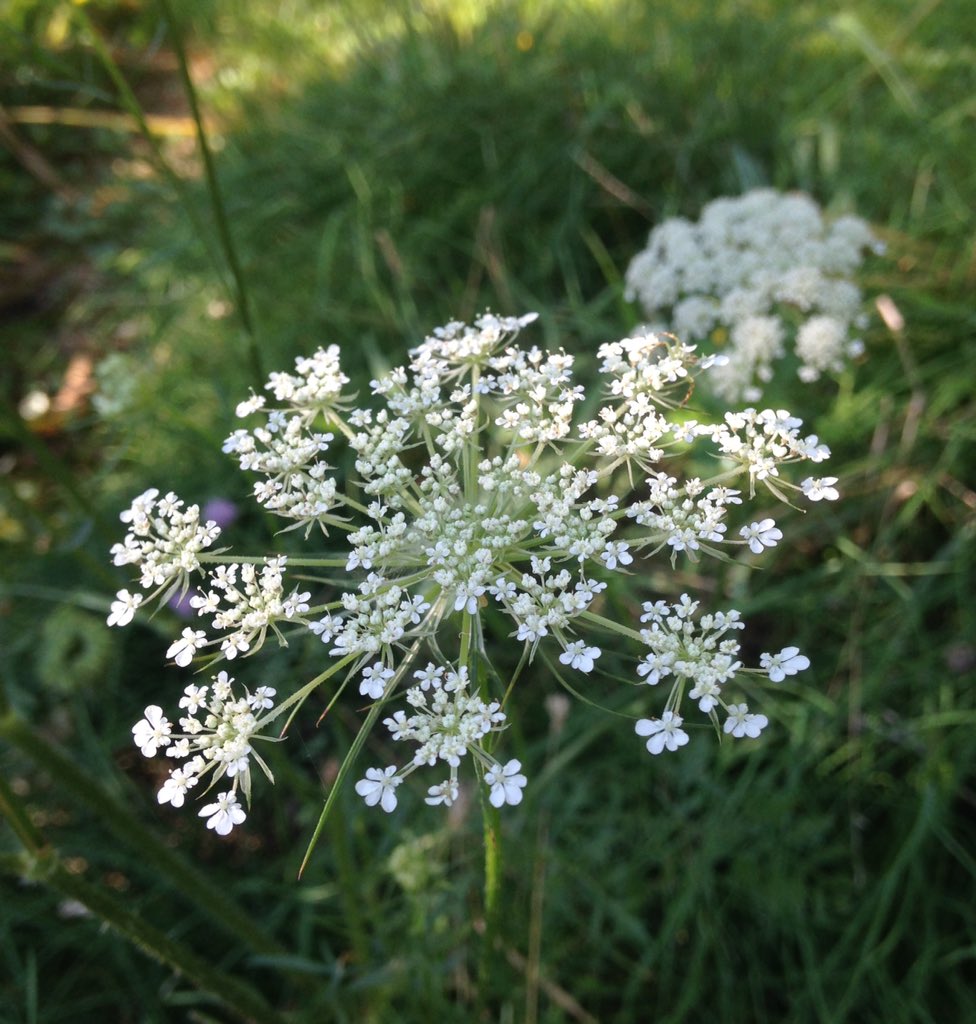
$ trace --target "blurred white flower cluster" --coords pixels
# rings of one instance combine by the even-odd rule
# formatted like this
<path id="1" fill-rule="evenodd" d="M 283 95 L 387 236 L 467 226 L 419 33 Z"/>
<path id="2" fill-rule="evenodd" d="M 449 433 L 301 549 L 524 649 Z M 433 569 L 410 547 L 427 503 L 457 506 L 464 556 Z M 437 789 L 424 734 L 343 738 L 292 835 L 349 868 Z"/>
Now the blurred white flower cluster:
<path id="1" fill-rule="evenodd" d="M 708 379 L 713 392 L 723 400 L 757 402 L 791 346 L 801 381 L 812 382 L 824 374 L 841 372 L 849 358 L 862 354 L 863 343 L 851 334 L 866 327 L 861 293 L 853 278 L 867 250 L 881 250 L 866 221 L 850 215 L 827 221 L 811 197 L 761 187 L 736 198 L 720 198 L 706 205 L 697 224 L 681 218 L 670 219 L 652 229 L 647 247 L 632 260 L 626 272 L 626 299 L 638 302 L 656 329 L 672 331 L 689 344 L 721 339 L 726 358 Z"/>
<path id="2" fill-rule="evenodd" d="M 292 713 L 327 683 L 330 702 L 350 683 L 368 703 L 359 740 L 381 719 L 393 741 L 414 745 L 406 764 L 369 767 L 355 787 L 367 804 L 393 812 L 402 780 L 418 769 L 440 769 L 427 788 L 426 803 L 450 806 L 460 797 L 462 764 L 471 764 L 493 806 L 519 804 L 527 781 L 519 760 L 494 754 L 516 698 L 519 674 L 541 650 L 552 676 L 593 673 L 608 642 L 617 656 L 633 649 L 635 697 L 645 686 L 669 689 L 656 717 L 634 718 L 653 755 L 685 745 L 682 702 L 695 702 L 721 736 L 756 737 L 768 719 L 749 712 L 741 692 L 758 679 L 781 681 L 810 665 L 795 647 L 762 655 L 758 667 L 745 667 L 732 634 L 744 627 L 736 610 L 699 615 L 696 600 L 645 600 L 640 622 L 627 623 L 604 611 L 607 587 L 623 585 L 643 598 L 647 560 L 760 555 L 784 536 L 765 511 L 769 500 L 836 499 L 833 477 L 793 480 L 793 467 L 824 462 L 829 450 L 784 410 L 747 409 L 706 424 L 689 418 L 683 404 L 695 378 L 715 363 L 672 337 L 651 333 L 603 345 L 598 352 L 601 381 L 586 389 L 573 376 L 574 358 L 564 352 L 518 347 L 514 339 L 536 317 L 506 318 L 485 314 L 471 326 L 451 322 L 412 351 L 409 363 L 371 382 L 372 402 L 353 407 L 334 347 L 297 361 L 295 374 L 273 374 L 265 396 L 253 396 L 238 407 L 239 417 L 258 421 L 235 431 L 224 445 L 245 470 L 258 473 L 254 498 L 303 533 L 309 556 L 235 556 L 211 549 L 220 529 L 172 494 L 146 491 L 121 515 L 130 532 L 113 550 L 116 565 L 133 565 L 145 594 L 120 591 L 108 623 L 127 625 L 148 597 L 188 591 L 200 628 L 187 627 L 166 652 L 181 668 L 255 653 L 270 633 L 310 632 L 324 645 L 322 674 L 283 697 L 273 711 L 270 688 L 236 699 L 224 672 L 208 687 L 185 689 L 179 737 L 156 704 L 132 730 L 142 753 L 181 758 L 158 798 L 177 807 L 203 774 L 232 779 L 232 787 L 201 811 L 221 834 L 245 818 L 236 793 L 249 797 L 253 744 L 286 709 Z M 342 480 L 327 459 L 338 444 L 347 444 L 355 460 L 354 479 Z M 693 448 L 698 469 L 710 454 L 715 473 L 682 477 L 685 457 Z M 499 671 L 507 634 L 521 659 L 503 681 Z M 760 491 L 766 504 L 756 517 L 744 512 Z M 285 581 L 295 567 L 303 571 L 299 587 Z"/>

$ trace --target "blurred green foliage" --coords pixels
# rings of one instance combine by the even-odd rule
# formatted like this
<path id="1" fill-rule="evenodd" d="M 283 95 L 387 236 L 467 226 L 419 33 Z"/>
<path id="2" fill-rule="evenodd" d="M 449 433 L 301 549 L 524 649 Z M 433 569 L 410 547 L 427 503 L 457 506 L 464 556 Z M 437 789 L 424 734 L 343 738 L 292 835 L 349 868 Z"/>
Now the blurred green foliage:
<path id="1" fill-rule="evenodd" d="M 621 273 L 655 221 L 760 183 L 810 190 L 820 202 L 870 218 L 889 246 L 862 281 L 867 292 L 891 294 L 907 321 L 899 334 L 874 321 L 864 362 L 840 380 L 782 396 L 832 448 L 844 501 L 789 520 L 790 544 L 755 573 L 722 576 L 713 599 L 741 607 L 764 646 L 794 641 L 812 656 L 812 680 L 763 695 L 773 725 L 760 744 L 732 750 L 703 736 L 678 757 L 651 761 L 620 720 L 574 703 L 564 724 L 545 710 L 553 685 L 542 663 L 520 685 L 512 742 L 533 772 L 525 807 L 505 818 L 504 940 L 489 980 L 477 982 L 481 831 L 474 811 L 449 821 L 418 808 L 381 821 L 344 793 L 306 879 L 293 880 L 324 791 L 357 727 L 357 711 L 336 709 L 322 728 L 301 723 L 272 759 L 278 786 L 260 793 L 246 833 L 219 842 L 194 819 L 154 805 L 155 769 L 132 747 L 129 730 L 144 706 L 183 684 L 162 657 L 177 620 L 172 610 L 104 642 L 94 632 L 122 578 L 107 562 L 120 508 L 148 485 L 241 503 L 234 547 L 261 551 L 274 528 L 247 504 L 248 484 L 219 451 L 238 400 L 255 384 L 174 60 L 170 27 L 154 3 L 81 4 L 146 111 L 174 119 L 163 152 L 189 192 L 176 196 L 128 121 L 69 124 L 63 110 L 126 114 L 73 4 L 13 0 L 0 29 L 0 87 L 13 141 L 0 156 L 3 374 L 0 432 L 0 666 L 7 709 L 0 718 L 0 777 L 28 818 L 0 826 L 4 887 L 0 907 L 0 1005 L 11 1022 L 235 1020 L 220 978 L 173 972 L 79 910 L 77 885 L 116 902 L 293 1021 L 687 1021 L 960 1021 L 976 1018 L 969 976 L 976 940 L 973 918 L 976 613 L 973 606 L 976 169 L 972 157 L 976 80 L 969 2 L 675 2 L 321 3 L 303 0 L 177 4 L 266 369 L 334 341 L 360 386 L 436 324 L 482 310 L 542 312 L 536 339 L 572 349 L 585 365 L 596 343 L 626 334 L 638 315 L 621 301 Z M 297 645 L 240 667 L 247 682 L 304 681 L 319 671 L 321 645 Z M 98 401 L 59 399 L 71 361 L 99 385 Z M 244 909 L 257 933 L 235 927 L 202 895 L 208 888 Z M 26 421 L 18 410 L 33 391 L 51 400 L 45 416 Z M 65 787 L 58 756 L 78 767 L 74 787 Z M 24 107 L 54 111 L 48 124 L 29 123 Z M 190 862 L 204 875 L 200 890 L 186 880 Z M 25 860 L 32 827 L 44 842 Z M 595 681 L 594 700 L 615 700 Z"/>

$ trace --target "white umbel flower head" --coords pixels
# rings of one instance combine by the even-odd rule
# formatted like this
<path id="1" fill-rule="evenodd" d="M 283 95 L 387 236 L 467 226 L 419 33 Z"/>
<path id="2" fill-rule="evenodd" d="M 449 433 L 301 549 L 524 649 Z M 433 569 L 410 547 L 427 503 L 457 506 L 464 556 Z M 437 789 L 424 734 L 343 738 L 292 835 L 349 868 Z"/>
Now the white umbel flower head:
<path id="1" fill-rule="evenodd" d="M 590 634 L 644 644 L 636 666 L 642 694 L 660 704 L 635 726 L 653 755 L 687 745 L 681 712 L 686 696 L 718 727 L 734 737 L 757 735 L 767 719 L 729 701 L 741 674 L 781 680 L 810 664 L 794 647 L 765 657 L 761 669 L 744 667 L 737 633 L 744 628 L 737 610 L 706 612 L 690 593 L 668 601 L 645 592 L 639 622 L 627 622 L 630 595 L 603 597 L 626 574 L 630 586 L 652 586 L 656 557 L 693 580 L 707 557 L 727 560 L 747 547 L 757 555 L 783 540 L 774 520 L 746 510 L 761 486 L 779 501 L 802 490 L 813 502 L 836 497 L 833 477 L 794 483 L 795 464 L 824 462 L 830 451 L 785 409 L 748 407 L 709 421 L 688 418 L 687 401 L 703 372 L 720 363 L 674 335 L 650 330 L 598 346 L 600 386 L 577 381 L 570 353 L 517 346 L 516 337 L 532 318 L 483 315 L 472 324 L 452 323 L 431 332 L 402 365 L 370 383 L 370 402 L 355 409 L 335 345 L 296 361 L 294 373 L 273 374 L 263 394 L 240 403 L 238 415 L 254 419 L 229 436 L 224 447 L 255 480 L 254 497 L 264 509 L 286 519 L 286 528 L 329 537 L 334 549 L 302 555 L 228 555 L 211 549 L 219 530 L 175 494 L 145 491 L 122 516 L 129 533 L 112 551 L 116 564 L 135 567 L 141 589 L 116 593 L 108 624 L 127 626 L 147 598 L 187 595 L 196 619 L 166 649 L 177 665 L 250 657 L 272 636 L 284 646 L 292 636 L 312 633 L 322 662 L 312 682 L 286 690 L 278 709 L 270 685 L 237 693 L 226 671 L 185 688 L 174 725 L 154 703 L 132 733 L 146 757 L 161 753 L 177 762 L 156 795 L 160 803 L 183 806 L 192 790 L 226 789 L 204 808 L 209 827 L 223 835 L 244 819 L 255 764 L 271 777 L 257 750 L 280 711 L 294 715 L 321 683 L 358 693 L 357 712 L 381 721 L 391 742 L 409 745 L 399 766 L 370 767 L 354 786 L 368 806 L 394 811 L 401 783 L 414 772 L 435 769 L 424 783 L 427 805 L 453 806 L 462 792 L 461 770 L 472 759 L 495 807 L 520 803 L 527 782 L 518 759 L 499 760 L 497 740 L 508 724 L 507 689 L 491 666 L 493 646 L 507 636 L 525 664 L 552 651 L 563 665 L 589 677 L 607 645 Z M 740 325 L 735 344 L 752 353 L 757 378 L 785 342 L 782 325 L 741 283 L 724 298 L 683 294 L 708 282 L 691 224 L 666 231 L 668 259 L 685 260 L 687 273 L 658 275 L 655 285 L 690 330 L 706 330 L 734 307 Z M 788 274 L 777 286 L 778 299 L 809 307 L 828 281 L 821 270 Z M 346 494 L 328 459 L 350 468 L 354 477 Z M 795 225 L 810 224 L 810 205 L 792 203 Z M 718 206 L 707 222 L 728 222 L 729 210 Z M 831 286 L 834 306 L 842 305 L 843 289 Z"/>
<path id="2" fill-rule="evenodd" d="M 825 373 L 838 373 L 864 346 L 849 334 L 861 322 L 862 294 L 851 278 L 862 264 L 864 253 L 879 246 L 865 221 L 849 216 L 829 221 L 809 196 L 761 188 L 734 198 L 720 198 L 706 205 L 697 224 L 677 217 L 653 227 L 646 248 L 631 261 L 626 273 L 626 298 L 638 302 L 648 318 L 693 344 L 715 340 L 720 329 L 726 336 L 722 361 L 705 380 L 717 396 L 732 401 L 757 401 L 776 374 L 777 366 L 792 346 L 800 381 L 813 382 Z"/>

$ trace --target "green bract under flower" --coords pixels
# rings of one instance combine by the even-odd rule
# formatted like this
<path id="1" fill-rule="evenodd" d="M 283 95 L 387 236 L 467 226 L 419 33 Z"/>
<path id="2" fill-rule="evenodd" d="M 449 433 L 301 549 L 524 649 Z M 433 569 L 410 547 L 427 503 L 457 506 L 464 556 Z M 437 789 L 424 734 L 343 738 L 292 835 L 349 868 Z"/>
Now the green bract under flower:
<path id="1" fill-rule="evenodd" d="M 725 735 L 755 738 L 767 721 L 740 701 L 726 703 L 725 691 L 748 674 L 780 680 L 810 664 L 795 648 L 763 655 L 760 668 L 744 668 L 731 632 L 743 628 L 736 610 L 698 616 L 696 600 L 647 600 L 641 622 L 619 623 L 600 615 L 600 594 L 619 577 L 654 557 L 698 559 L 748 549 L 757 555 L 783 538 L 772 518 L 750 522 L 743 508 L 761 486 L 785 501 L 790 494 L 815 500 L 837 497 L 834 478 L 790 480 L 791 465 L 825 460 L 830 452 L 785 411 L 745 409 L 710 424 L 690 420 L 682 405 L 711 361 L 669 335 L 645 334 L 600 347 L 600 395 L 574 382 L 572 355 L 516 346 L 515 337 L 536 318 L 484 316 L 470 326 L 455 322 L 436 331 L 411 353 L 411 362 L 372 382 L 372 407 L 356 407 L 346 394 L 336 346 L 297 361 L 295 374 L 274 374 L 267 387 L 272 399 L 254 395 L 237 409 L 252 424 L 235 431 L 224 445 L 245 471 L 258 473 L 253 496 L 264 507 L 304 530 L 310 557 L 241 557 L 206 553 L 220 531 L 173 496 L 148 490 L 122 517 L 131 531 L 114 552 L 116 565 L 136 564 L 144 591 L 184 585 L 198 576 L 191 601 L 201 628 L 187 627 L 167 652 L 178 664 L 255 653 L 270 631 L 309 630 L 323 643 L 324 672 L 270 709 L 271 700 L 240 699 L 241 715 L 201 749 L 189 739 L 165 752 L 191 758 L 164 786 L 165 799 L 175 804 L 195 782 L 186 773 L 221 764 L 233 787 L 204 809 L 216 831 L 227 832 L 244 817 L 236 799 L 239 779 L 248 798 L 251 743 L 285 709 L 293 712 L 316 689 L 358 680 L 359 694 L 372 702 L 365 729 L 383 712 L 391 739 L 417 745 L 405 766 L 370 767 L 355 787 L 369 805 L 395 810 L 399 785 L 414 770 L 438 767 L 448 774 L 428 786 L 426 803 L 452 805 L 459 796 L 461 765 L 472 762 L 494 806 L 520 803 L 526 782 L 520 761 L 493 753 L 518 694 L 488 670 L 493 653 L 483 617 L 489 603 L 506 616 L 525 663 L 546 643 L 570 671 L 592 673 L 602 653 L 592 634 L 629 642 L 635 650 L 635 686 L 664 684 L 669 690 L 659 717 L 636 720 L 652 754 L 687 744 L 680 711 L 686 693 Z M 293 567 L 339 567 L 351 583 L 343 592 L 290 588 L 286 573 Z M 169 725 L 155 704 L 133 731 L 143 752 L 151 757 L 169 741 Z M 663 468 L 695 446 L 715 457 L 715 475 L 682 479 Z M 346 487 L 334 476 L 328 453 L 341 443 L 353 449 L 358 480 Z M 124 625 L 137 613 L 144 596 L 123 590 L 113 605 L 109 624 Z M 403 696 L 408 709 L 390 707 Z"/>

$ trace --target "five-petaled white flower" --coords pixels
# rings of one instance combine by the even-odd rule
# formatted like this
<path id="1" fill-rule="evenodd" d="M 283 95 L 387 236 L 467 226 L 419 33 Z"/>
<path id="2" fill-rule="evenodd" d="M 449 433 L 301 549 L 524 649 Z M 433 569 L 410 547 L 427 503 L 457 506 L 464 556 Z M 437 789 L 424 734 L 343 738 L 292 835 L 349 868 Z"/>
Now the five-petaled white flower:
<path id="1" fill-rule="evenodd" d="M 116 600 L 111 603 L 110 614 L 106 622 L 110 626 L 125 626 L 131 622 L 136 611 L 143 602 L 143 594 L 132 594 L 124 588 L 117 593 Z"/>
<path id="2" fill-rule="evenodd" d="M 181 768 L 175 768 L 157 794 L 157 799 L 160 804 L 169 803 L 175 808 L 183 807 L 187 791 L 198 783 L 200 777 L 191 770 L 185 770 Z"/>
<path id="3" fill-rule="evenodd" d="M 527 782 L 526 776 L 520 774 L 521 764 L 517 759 L 511 759 L 503 766 L 497 764 L 491 769 L 485 773 L 485 781 L 491 788 L 489 800 L 494 807 L 499 808 L 505 804 L 516 805 L 521 802 L 523 795 L 522 791 Z"/>
<path id="4" fill-rule="evenodd" d="M 640 719 L 635 726 L 635 732 L 642 737 L 648 737 L 646 747 L 650 753 L 656 755 L 661 753 L 664 749 L 674 751 L 688 743 L 689 738 L 686 732 L 680 728 L 683 721 L 682 717 L 671 711 L 665 711 L 660 720 Z"/>
<path id="5" fill-rule="evenodd" d="M 558 658 L 561 663 L 586 673 L 592 672 L 595 660 L 601 655 L 601 648 L 586 646 L 585 641 L 580 640 L 569 644 L 566 649 Z"/>
<path id="6" fill-rule="evenodd" d="M 373 700 L 379 699 L 383 696 L 388 680 L 394 676 L 394 672 L 380 663 L 377 663 L 364 669 L 362 674 L 363 679 L 360 685 L 360 694 L 368 696 Z"/>
<path id="7" fill-rule="evenodd" d="M 182 637 L 171 644 L 166 653 L 166 658 L 173 658 L 178 666 L 187 667 L 191 662 L 196 650 L 204 646 L 206 642 L 206 634 L 202 631 L 188 627 L 183 630 Z"/>
<path id="8" fill-rule="evenodd" d="M 248 703 L 254 711 L 272 708 L 274 702 L 272 698 L 276 695 L 276 689 L 268 686 L 259 686 L 253 695 L 248 698 Z"/>
<path id="9" fill-rule="evenodd" d="M 808 658 L 800 653 L 798 648 L 794 646 L 785 648 L 775 655 L 763 653 L 760 658 L 760 667 L 768 670 L 769 678 L 772 682 L 780 682 L 785 678 L 796 674 L 809 668 L 810 662 Z"/>
<path id="10" fill-rule="evenodd" d="M 783 536 L 782 532 L 775 526 L 775 521 L 769 517 L 758 522 L 754 522 L 740 529 L 740 534 L 748 544 L 752 553 L 761 554 L 766 547 L 774 547 Z"/>
<path id="11" fill-rule="evenodd" d="M 374 806 L 378 803 L 386 813 L 390 813 L 397 807 L 396 787 L 401 784 L 403 778 L 396 776 L 396 767 L 391 765 L 385 769 L 373 768 L 367 769 L 365 778 L 358 781 L 355 787 L 357 794 L 363 797 L 367 806 Z"/>
<path id="12" fill-rule="evenodd" d="M 820 479 L 808 478 L 802 481 L 801 486 L 804 494 L 809 500 L 814 501 L 826 500 L 831 501 L 838 500 L 839 493 L 835 486 L 837 482 L 837 477 L 825 477 Z"/>
<path id="13" fill-rule="evenodd" d="M 208 817 L 207 828 L 212 829 L 221 836 L 229 834 L 235 825 L 243 823 L 246 818 L 246 813 L 237 800 L 236 795 L 233 790 L 217 795 L 215 802 L 207 805 L 199 811 L 199 817 Z"/>
<path id="14" fill-rule="evenodd" d="M 601 557 L 608 568 L 612 570 L 617 568 L 618 563 L 621 565 L 627 565 L 633 563 L 633 557 L 630 553 L 629 546 L 626 542 L 608 542 L 601 556 Z"/>
<path id="15" fill-rule="evenodd" d="M 746 703 L 729 705 L 727 710 L 729 715 L 723 727 L 725 733 L 737 738 L 745 737 L 752 738 L 757 738 L 768 723 L 767 716 L 760 714 L 749 714 Z"/>
<path id="16" fill-rule="evenodd" d="M 145 757 L 154 757 L 157 749 L 171 736 L 172 726 L 165 717 L 161 708 L 155 705 L 146 706 L 144 713 L 145 718 L 136 723 L 132 728 L 133 737 L 136 744 Z"/>

